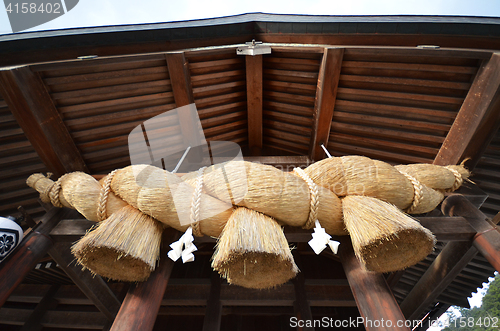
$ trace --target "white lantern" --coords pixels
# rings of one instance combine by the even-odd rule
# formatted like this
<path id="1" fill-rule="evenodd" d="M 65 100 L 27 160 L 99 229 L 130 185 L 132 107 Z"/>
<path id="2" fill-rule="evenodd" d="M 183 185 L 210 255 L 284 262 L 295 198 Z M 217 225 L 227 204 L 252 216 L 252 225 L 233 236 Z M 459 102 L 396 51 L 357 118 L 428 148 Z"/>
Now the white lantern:
<path id="1" fill-rule="evenodd" d="M 0 217 L 0 262 L 2 262 L 19 244 L 23 238 L 23 230 L 14 220 L 10 218 Z"/>

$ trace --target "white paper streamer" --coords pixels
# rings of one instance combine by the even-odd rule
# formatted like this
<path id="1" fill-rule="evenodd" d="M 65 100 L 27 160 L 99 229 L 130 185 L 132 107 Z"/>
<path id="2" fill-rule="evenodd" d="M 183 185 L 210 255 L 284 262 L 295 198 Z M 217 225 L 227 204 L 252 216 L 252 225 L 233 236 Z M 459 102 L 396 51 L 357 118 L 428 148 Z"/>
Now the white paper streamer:
<path id="1" fill-rule="evenodd" d="M 312 238 L 308 243 L 315 253 L 318 255 L 329 245 L 334 254 L 337 254 L 340 242 L 332 240 L 330 235 L 326 233 L 325 229 L 321 227 L 321 226 L 318 220 L 316 220 L 315 223 L 314 233 L 312 233 Z"/>
<path id="2" fill-rule="evenodd" d="M 197 251 L 197 247 L 193 244 L 194 238 L 192 234 L 192 229 L 190 226 L 186 231 L 180 238 L 178 241 L 173 242 L 170 246 L 172 249 L 167 254 L 169 258 L 175 262 L 182 256 L 183 263 L 192 262 L 195 258 L 193 252 Z"/>

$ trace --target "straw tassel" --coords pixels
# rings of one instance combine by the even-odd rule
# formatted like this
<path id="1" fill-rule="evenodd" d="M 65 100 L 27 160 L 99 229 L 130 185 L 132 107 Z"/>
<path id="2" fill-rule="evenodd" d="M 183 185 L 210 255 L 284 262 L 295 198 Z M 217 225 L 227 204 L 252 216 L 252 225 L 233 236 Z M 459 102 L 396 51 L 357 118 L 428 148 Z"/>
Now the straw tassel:
<path id="1" fill-rule="evenodd" d="M 249 288 L 261 289 L 272 288 L 282 284 L 294 277 L 298 271 L 282 229 L 272 218 L 260 213 L 240 206 L 233 213 L 229 219 L 218 241 L 216 251 L 213 258 L 212 267 L 220 273 L 229 283 Z"/>

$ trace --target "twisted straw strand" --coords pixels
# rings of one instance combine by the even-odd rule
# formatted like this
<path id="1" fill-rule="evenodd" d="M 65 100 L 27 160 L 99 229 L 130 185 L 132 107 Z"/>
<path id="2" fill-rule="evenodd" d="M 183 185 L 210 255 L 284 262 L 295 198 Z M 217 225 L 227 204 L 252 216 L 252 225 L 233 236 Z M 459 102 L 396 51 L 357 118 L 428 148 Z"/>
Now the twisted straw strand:
<path id="1" fill-rule="evenodd" d="M 412 176 L 404 172 L 400 171 L 404 176 L 411 181 L 414 189 L 414 195 L 412 203 L 412 205 L 408 207 L 405 211 L 407 213 L 411 213 L 417 209 L 423 198 L 422 190 L 423 192 L 423 185 L 416 179 Z"/>

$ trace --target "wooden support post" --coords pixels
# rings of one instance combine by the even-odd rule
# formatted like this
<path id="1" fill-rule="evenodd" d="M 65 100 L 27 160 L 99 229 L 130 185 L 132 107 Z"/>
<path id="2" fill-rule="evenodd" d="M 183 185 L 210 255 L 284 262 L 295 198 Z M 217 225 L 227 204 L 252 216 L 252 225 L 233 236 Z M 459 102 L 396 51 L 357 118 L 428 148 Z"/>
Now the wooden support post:
<path id="1" fill-rule="evenodd" d="M 311 160 L 316 161 L 324 158 L 325 154 L 321 146 L 322 143 L 326 147 L 328 142 L 337 92 L 344 50 L 343 48 L 326 48 L 323 57 L 318 78 L 314 111 L 314 124 L 309 153 Z"/>
<path id="2" fill-rule="evenodd" d="M 295 314 L 298 320 L 313 320 L 311 309 L 307 298 L 305 286 L 305 282 L 304 277 L 302 272 L 299 272 L 296 277 L 291 281 L 294 285 L 295 295 L 295 300 L 294 304 Z M 294 257 L 297 265 L 301 270 L 302 266 L 301 259 L 300 255 L 297 251 L 294 255 Z M 316 328 L 307 326 L 301 327 L 297 326 L 297 330 L 304 331 L 314 331 Z"/>
<path id="3" fill-rule="evenodd" d="M 10 295 L 41 258 L 45 255 L 54 243 L 48 235 L 54 226 L 63 218 L 68 218 L 74 211 L 67 209 L 52 208 L 48 213 L 44 215 L 40 221 L 38 226 L 32 230 L 30 234 L 25 238 L 11 255 L 0 264 L 0 308 Z"/>
<path id="4" fill-rule="evenodd" d="M 207 305 L 205 314 L 203 327 L 203 331 L 215 331 L 220 330 L 221 323 L 222 305 L 220 298 L 221 290 L 221 282 L 222 280 L 218 273 L 212 270 L 211 285 L 209 297 L 207 301 Z"/>
<path id="5" fill-rule="evenodd" d="M 254 155 L 260 155 L 263 144 L 263 55 L 249 56 L 245 56 L 246 62 L 247 103 L 248 125 L 248 134 L 249 148 L 253 156 Z"/>
<path id="6" fill-rule="evenodd" d="M 442 211 L 447 214 L 461 216 L 467 219 L 471 225 L 477 232 L 473 240 L 473 245 L 490 263 L 498 271 L 500 271 L 500 233 L 496 227 L 496 224 L 493 224 L 487 221 L 487 217 L 468 200 L 464 196 L 454 195 L 447 198 L 442 205 Z"/>
<path id="7" fill-rule="evenodd" d="M 434 164 L 442 165 L 455 164 L 466 158 L 471 157 L 472 159 L 468 165 L 471 169 L 476 165 L 485 149 L 500 126 L 500 53 L 493 53 L 490 59 L 484 61 L 479 70 L 457 116 L 434 161 Z"/>
<path id="8" fill-rule="evenodd" d="M 48 290 L 42 299 L 38 304 L 28 319 L 20 330 L 21 331 L 40 331 L 43 327 L 41 323 L 44 315 L 49 310 L 54 308 L 57 304 L 57 300 L 54 299 L 54 296 L 59 289 L 60 285 L 52 285 Z"/>
<path id="9" fill-rule="evenodd" d="M 123 302 L 116 318 L 111 328 L 111 331 L 133 331 L 137 330 L 146 331 L 153 329 L 166 287 L 168 283 L 174 262 L 166 256 L 165 251 L 161 255 L 160 263 L 156 270 L 151 274 L 148 280 L 131 287 Z M 179 232 L 171 228 L 164 231 L 163 242 L 168 244 L 176 240 L 179 236 Z"/>
<path id="10" fill-rule="evenodd" d="M 442 212 L 448 215 L 455 216 L 460 215 L 466 219 L 474 230 L 480 234 L 475 236 L 474 241 L 464 242 L 451 242 L 446 245 L 428 269 L 413 288 L 401 304 L 401 308 L 403 312 L 408 319 L 416 319 L 431 305 L 436 301 L 438 297 L 444 290 L 458 275 L 476 255 L 479 249 L 484 251 L 485 257 L 489 255 L 492 265 L 499 268 L 494 264 L 500 253 L 495 247 L 499 239 L 500 235 L 496 230 L 492 232 L 493 227 L 490 223 L 486 221 L 486 216 L 479 211 L 470 201 L 463 196 L 459 195 L 452 195 L 445 200 L 442 205 Z M 487 247 L 489 243 L 493 247 Z M 486 236 L 482 238 L 477 241 L 481 236 Z M 491 239 L 489 236 L 495 236 Z"/>
<path id="11" fill-rule="evenodd" d="M 120 307 L 120 303 L 105 281 L 98 275 L 94 275 L 88 270 L 83 270 L 82 265 L 77 265 L 73 256 L 70 251 L 72 243 L 67 242 L 65 243 L 56 243 L 48 252 L 54 260 L 65 272 L 80 289 L 93 303 L 111 322 L 116 316 Z"/>
<path id="12" fill-rule="evenodd" d="M 378 330 L 409 331 L 409 328 L 404 326 L 405 318 L 384 278 L 382 274 L 373 272 L 369 272 L 365 270 L 355 255 L 352 246 L 350 239 L 342 236 L 340 248 L 340 258 L 360 313 L 366 330 L 371 331 Z"/>
<path id="13" fill-rule="evenodd" d="M 0 93 L 4 98 L 9 108 L 48 170 L 54 173 L 58 177 L 69 171 L 80 171 L 89 172 L 82 157 L 61 118 L 40 76 L 32 71 L 27 65 L 0 70 Z"/>

